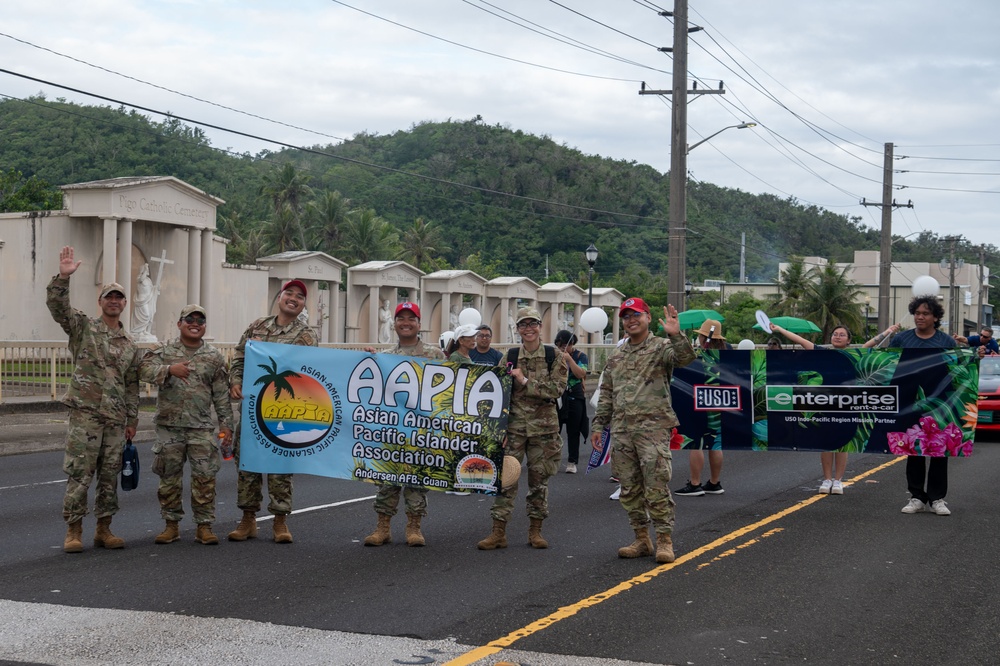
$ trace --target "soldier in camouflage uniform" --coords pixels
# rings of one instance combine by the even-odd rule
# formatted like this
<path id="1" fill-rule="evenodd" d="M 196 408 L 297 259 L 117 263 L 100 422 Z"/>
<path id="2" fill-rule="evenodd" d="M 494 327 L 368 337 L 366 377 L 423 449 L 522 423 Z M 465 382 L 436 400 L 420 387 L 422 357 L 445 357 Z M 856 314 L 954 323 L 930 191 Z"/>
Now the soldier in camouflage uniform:
<path id="1" fill-rule="evenodd" d="M 156 417 L 157 441 L 153 448 L 154 457 L 153 470 L 160 478 L 158 493 L 162 516 L 166 522 L 165 530 L 154 538 L 156 544 L 169 544 L 179 539 L 179 522 L 183 515 L 182 499 L 184 462 L 191 460 L 191 508 L 197 527 L 195 541 L 208 545 L 218 544 L 218 538 L 211 530 L 215 518 L 216 475 L 220 467 L 220 456 L 214 437 L 213 406 L 223 443 L 232 438 L 233 416 L 229 393 L 228 368 L 222 352 L 203 341 L 207 322 L 206 312 L 200 305 L 192 304 L 182 309 L 178 323 L 179 339 L 161 344 L 144 355 L 140 365 L 141 380 L 158 387 Z"/>
<path id="2" fill-rule="evenodd" d="M 364 546 L 380 546 L 391 542 L 390 521 L 397 511 L 400 496 L 402 492 L 407 517 L 406 536 L 408 546 L 425 546 L 425 540 L 421 530 L 421 521 L 427 512 L 427 490 L 423 488 L 385 484 L 378 484 L 378 490 L 374 504 L 374 509 L 377 515 L 377 525 L 374 531 L 364 539 Z M 416 303 L 404 302 L 396 306 L 394 317 L 394 328 L 398 338 L 398 344 L 386 353 L 440 360 L 444 360 L 444 354 L 438 346 L 422 343 L 419 338 L 420 326 L 420 309 Z M 369 347 L 364 350 L 374 354 L 376 349 Z"/>
<path id="3" fill-rule="evenodd" d="M 532 548 L 548 548 L 548 543 L 541 535 L 542 522 L 548 516 L 547 487 L 549 478 L 557 473 L 562 447 L 556 400 L 566 391 L 568 375 L 567 366 L 562 352 L 541 344 L 540 335 L 541 317 L 537 309 L 528 307 L 519 309 L 516 316 L 517 331 L 522 341 L 517 356 L 517 362 L 511 371 L 513 387 L 510 402 L 507 439 L 507 454 L 515 457 L 521 463 L 527 458 L 528 475 L 527 514 L 530 520 L 528 539 Z M 497 494 L 491 510 L 494 525 L 491 534 L 477 544 L 479 549 L 488 550 L 507 547 L 506 527 L 511 515 L 518 488 L 516 481 L 512 486 L 503 489 Z M 507 362 L 512 362 L 508 351 Z"/>
<path id="4" fill-rule="evenodd" d="M 245 348 L 248 340 L 308 346 L 317 346 L 318 340 L 309 325 L 298 318 L 304 307 L 307 293 L 305 285 L 299 280 L 291 280 L 284 284 L 277 300 L 278 311 L 276 315 L 257 319 L 244 332 L 234 352 L 229 375 L 230 397 L 235 400 L 243 400 L 242 388 L 245 358 Z M 263 474 L 240 470 L 238 474 L 238 505 L 243 511 L 243 517 L 235 530 L 229 533 L 228 539 L 232 541 L 243 541 L 257 536 L 256 512 L 261 509 Z M 292 536 L 287 526 L 286 517 L 292 510 L 292 474 L 267 474 L 267 481 L 269 500 L 268 510 L 275 516 L 273 527 L 273 538 L 276 543 L 292 543 Z M 240 438 L 240 421 L 238 418 L 235 437 L 235 452 L 237 467 L 239 464 Z"/>
<path id="5" fill-rule="evenodd" d="M 657 338 L 649 329 L 651 318 L 650 309 L 641 298 L 629 298 L 621 305 L 619 315 L 628 338 L 608 361 L 603 374 L 598 405 L 592 424 L 592 442 L 595 449 L 599 449 L 602 430 L 610 425 L 611 432 L 613 473 L 621 482 L 620 502 L 625 509 L 636 537 L 634 542 L 618 551 L 619 557 L 630 558 L 653 555 L 653 548 L 649 534 L 649 523 L 652 519 L 657 539 L 655 555 L 657 563 L 669 563 L 675 560 L 671 536 L 674 523 L 674 503 L 668 487 L 672 471 L 672 458 L 669 447 L 671 431 L 679 424 L 670 399 L 670 384 L 673 368 L 686 366 L 695 359 L 694 349 L 680 330 L 676 309 L 669 305 L 664 308 L 664 319 L 659 320 L 669 338 Z"/>
<path id="6" fill-rule="evenodd" d="M 119 320 L 127 302 L 124 288 L 116 283 L 104 285 L 99 295 L 100 317 L 92 318 L 70 306 L 69 291 L 70 277 L 83 262 L 74 260 L 74 248 L 67 246 L 60 251 L 59 272 L 47 286 L 47 306 L 55 320 L 69 336 L 69 346 L 75 365 L 71 382 L 63 401 L 70 408 L 68 433 L 63 466 L 68 478 L 63 505 L 63 515 L 68 527 L 64 545 L 64 552 L 73 553 L 82 552 L 82 520 L 87 512 L 87 494 L 92 480 L 97 476 L 94 513 L 98 519 L 94 540 L 95 545 L 111 549 L 124 548 L 124 540 L 112 534 L 110 528 L 113 515 L 118 512 L 117 475 L 121 469 L 124 440 L 134 438 L 138 422 L 139 385 L 138 380 L 138 349 Z"/>

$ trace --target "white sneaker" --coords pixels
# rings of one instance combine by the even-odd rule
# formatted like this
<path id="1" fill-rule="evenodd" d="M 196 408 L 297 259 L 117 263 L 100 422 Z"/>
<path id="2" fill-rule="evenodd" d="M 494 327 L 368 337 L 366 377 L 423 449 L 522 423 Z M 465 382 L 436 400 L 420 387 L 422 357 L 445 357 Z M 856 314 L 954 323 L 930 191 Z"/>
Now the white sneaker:
<path id="1" fill-rule="evenodd" d="M 842 482 L 839 480 L 833 480 L 832 486 L 830 492 L 831 494 L 838 495 L 843 495 L 844 488 Z"/>
<path id="2" fill-rule="evenodd" d="M 568 474 L 576 474 L 577 472 L 577 464 L 575 463 L 568 463 L 565 472 Z"/>
<path id="3" fill-rule="evenodd" d="M 824 479 L 821 484 L 818 491 L 821 494 L 830 494 L 833 483 L 831 479 Z"/>
<path id="4" fill-rule="evenodd" d="M 930 506 L 930 511 L 932 511 L 938 515 L 946 516 L 952 514 L 946 503 L 943 499 L 939 499 L 933 501 Z"/>
<path id="5" fill-rule="evenodd" d="M 610 495 L 609 499 L 612 500 L 619 500 L 620 498 L 621 490 L 621 486 L 620 486 Z"/>
<path id="6" fill-rule="evenodd" d="M 922 501 L 916 498 L 911 498 L 907 504 L 901 509 L 901 513 L 912 514 L 928 511 L 929 507 Z"/>

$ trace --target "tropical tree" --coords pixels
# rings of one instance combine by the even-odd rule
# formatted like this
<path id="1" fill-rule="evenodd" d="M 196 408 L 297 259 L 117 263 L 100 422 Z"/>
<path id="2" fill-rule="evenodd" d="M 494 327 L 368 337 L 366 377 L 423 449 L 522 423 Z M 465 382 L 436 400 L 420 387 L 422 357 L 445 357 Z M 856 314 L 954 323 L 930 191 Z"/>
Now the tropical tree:
<path id="1" fill-rule="evenodd" d="M 317 197 L 306 205 L 305 224 L 305 234 L 309 248 L 326 252 L 332 252 L 337 246 L 351 206 L 351 200 L 343 196 L 339 191 L 323 190 Z"/>
<path id="2" fill-rule="evenodd" d="M 790 258 L 788 267 L 779 275 L 778 288 L 781 295 L 775 306 L 777 313 L 782 315 L 799 316 L 801 302 L 810 285 L 809 276 L 802 257 L 794 256 Z"/>
<path id="3" fill-rule="evenodd" d="M 859 289 L 857 284 L 847 277 L 850 265 L 840 269 L 834 264 L 828 264 L 822 267 L 816 267 L 809 271 L 809 282 L 801 306 L 802 316 L 817 324 L 822 330 L 822 339 L 827 340 L 835 327 L 839 325 L 845 326 L 852 332 L 861 332 L 864 324 L 864 317 L 859 300 L 863 292 Z"/>
<path id="4" fill-rule="evenodd" d="M 362 263 L 375 260 L 386 260 L 395 256 L 399 248 L 398 234 L 391 224 L 376 214 L 371 208 L 352 211 L 348 214 L 340 244 L 342 259 L 351 263 Z"/>
<path id="5" fill-rule="evenodd" d="M 263 236 L 267 249 L 273 253 L 280 253 L 292 250 L 305 249 L 305 241 L 299 219 L 292 209 L 290 205 L 286 205 L 281 210 L 276 212 L 272 218 L 263 228 Z"/>
<path id="6" fill-rule="evenodd" d="M 308 184 L 310 176 L 301 174 L 292 163 L 286 163 L 280 168 L 270 172 L 260 187 L 259 194 L 268 200 L 274 213 L 278 214 L 288 207 L 297 218 L 302 212 L 307 200 L 312 196 L 312 190 Z"/>
<path id="7" fill-rule="evenodd" d="M 417 217 L 410 228 L 404 231 L 402 239 L 402 247 L 395 257 L 424 270 L 430 267 L 436 256 L 448 250 L 447 246 L 442 239 L 438 229 L 433 222 L 427 223 L 423 217 Z"/>

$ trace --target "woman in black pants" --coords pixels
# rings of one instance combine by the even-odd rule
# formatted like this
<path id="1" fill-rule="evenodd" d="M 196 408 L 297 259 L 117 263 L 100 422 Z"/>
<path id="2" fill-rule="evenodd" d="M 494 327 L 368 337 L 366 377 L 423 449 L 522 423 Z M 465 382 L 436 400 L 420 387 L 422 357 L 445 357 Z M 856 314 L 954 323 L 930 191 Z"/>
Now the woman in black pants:
<path id="1" fill-rule="evenodd" d="M 582 352 L 574 348 L 578 338 L 567 330 L 560 330 L 555 337 L 555 345 L 559 350 L 564 352 L 568 370 L 568 386 L 562 397 L 562 406 L 559 413 L 561 425 L 565 424 L 567 435 L 567 450 L 568 460 L 565 473 L 576 473 L 581 435 L 585 442 L 589 437 L 589 421 L 585 396 L 584 383 L 588 367 L 588 357 Z"/>

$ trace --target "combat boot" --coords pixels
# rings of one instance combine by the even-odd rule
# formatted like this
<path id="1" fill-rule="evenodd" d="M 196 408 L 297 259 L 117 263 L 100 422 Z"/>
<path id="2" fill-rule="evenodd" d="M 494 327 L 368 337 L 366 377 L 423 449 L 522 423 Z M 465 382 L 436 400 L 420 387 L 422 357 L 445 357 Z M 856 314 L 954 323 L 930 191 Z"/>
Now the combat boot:
<path id="1" fill-rule="evenodd" d="M 161 533 L 156 536 L 154 540 L 156 544 L 168 544 L 178 540 L 179 538 L 179 522 L 177 521 L 167 520 L 165 528 Z"/>
<path id="2" fill-rule="evenodd" d="M 653 554 L 653 547 L 649 535 L 648 528 L 635 529 L 636 540 L 628 546 L 623 547 L 618 550 L 618 556 L 621 558 L 635 558 L 649 556 Z"/>
<path id="3" fill-rule="evenodd" d="M 293 541 L 292 536 L 286 524 L 286 515 L 275 515 L 273 526 L 273 539 L 275 543 L 292 543 Z"/>
<path id="4" fill-rule="evenodd" d="M 656 555 L 655 559 L 657 563 L 671 563 L 675 561 L 675 556 L 672 543 L 671 535 L 666 533 L 657 533 Z"/>
<path id="5" fill-rule="evenodd" d="M 110 530 L 110 525 L 112 521 L 112 516 L 106 516 L 98 519 L 97 527 L 94 538 L 94 542 L 95 546 L 102 547 L 109 549 L 117 549 L 124 548 L 125 544 L 123 539 L 114 535 Z"/>
<path id="6" fill-rule="evenodd" d="M 242 519 L 235 529 L 228 534 L 228 540 L 233 541 L 244 541 L 250 538 L 256 538 L 258 533 L 258 529 L 254 510 L 250 511 L 244 510 Z"/>
<path id="7" fill-rule="evenodd" d="M 67 524 L 67 532 L 64 543 L 64 552 L 69 553 L 77 553 L 82 552 L 83 548 L 82 541 L 82 520 L 77 520 L 76 522 Z"/>
<path id="8" fill-rule="evenodd" d="M 195 541 L 207 545 L 217 545 L 219 541 L 218 537 L 213 533 L 211 525 L 212 524 L 205 523 L 197 525 Z"/>
<path id="9" fill-rule="evenodd" d="M 531 518 L 528 536 L 530 546 L 537 549 L 543 549 L 548 548 L 548 542 L 542 537 L 541 533 L 542 519 Z"/>
<path id="10" fill-rule="evenodd" d="M 421 515 L 406 514 L 408 519 L 405 532 L 407 545 L 413 547 L 425 546 L 425 539 L 421 531 Z"/>
<path id="11" fill-rule="evenodd" d="M 501 520 L 493 519 L 493 529 L 490 535 L 484 539 L 478 542 L 477 547 L 481 550 L 489 550 L 507 548 L 507 539 L 505 534 L 506 526 L 506 522 Z"/>
<path id="12" fill-rule="evenodd" d="M 377 513 L 378 521 L 375 531 L 366 537 L 364 541 L 364 546 L 380 546 L 386 544 L 391 543 L 391 535 L 390 526 L 391 516 L 387 514 Z"/>

